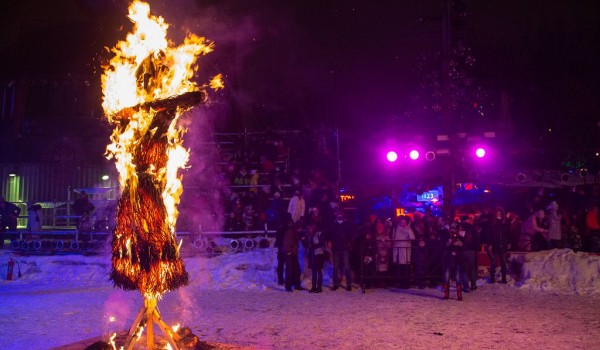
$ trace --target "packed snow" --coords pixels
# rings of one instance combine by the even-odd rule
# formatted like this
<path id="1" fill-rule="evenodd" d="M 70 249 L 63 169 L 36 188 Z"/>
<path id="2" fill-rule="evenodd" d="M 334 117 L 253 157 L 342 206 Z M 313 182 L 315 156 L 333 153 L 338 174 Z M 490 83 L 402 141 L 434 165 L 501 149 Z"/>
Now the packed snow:
<path id="1" fill-rule="evenodd" d="M 600 256 L 574 252 L 568 249 L 528 253 L 512 253 L 510 260 L 511 273 L 508 284 L 488 284 L 482 274 L 476 291 L 466 294 L 462 302 L 457 301 L 453 290 L 450 300 L 442 300 L 442 292 L 437 288 L 417 289 L 380 288 L 361 293 L 357 286 L 351 291 L 326 289 L 323 293 L 313 294 L 306 291 L 287 292 L 278 284 L 275 271 L 276 253 L 273 248 L 207 256 L 187 254 L 184 259 L 192 280 L 188 286 L 166 294 L 158 304 L 163 320 L 169 324 L 179 323 L 190 328 L 203 342 L 247 349 L 513 349 L 600 349 Z M 140 293 L 115 289 L 109 280 L 110 256 L 105 254 L 91 256 L 77 255 L 25 256 L 2 250 L 0 258 L 0 349 L 58 349 L 86 339 L 107 339 L 113 332 L 128 330 L 143 303 Z M 7 261 L 15 258 L 15 280 L 6 280 Z M 324 285 L 331 286 L 331 266 L 328 262 L 325 269 Z M 305 268 L 303 275 L 303 287 L 310 287 L 310 272 Z"/>

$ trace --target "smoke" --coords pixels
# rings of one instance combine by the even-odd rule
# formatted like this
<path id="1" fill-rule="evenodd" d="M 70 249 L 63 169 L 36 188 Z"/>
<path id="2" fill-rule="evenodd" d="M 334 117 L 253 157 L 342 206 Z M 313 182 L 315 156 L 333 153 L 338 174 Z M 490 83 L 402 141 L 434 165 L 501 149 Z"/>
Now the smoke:
<path id="1" fill-rule="evenodd" d="M 224 203 L 221 197 L 223 181 L 215 144 L 211 142 L 212 138 L 215 119 L 221 116 L 218 108 L 213 109 L 209 106 L 199 106 L 182 116 L 181 121 L 189 130 L 184 137 L 184 145 L 190 152 L 189 167 L 182 172 L 183 178 L 183 191 L 179 208 L 178 231 L 187 231 L 196 232 L 202 230 L 221 230 L 224 218 Z"/>
<path id="2" fill-rule="evenodd" d="M 123 329 L 127 329 L 130 325 L 128 324 L 129 320 L 132 316 L 132 312 L 130 303 L 128 299 L 125 299 L 125 295 L 121 293 L 115 292 L 110 294 L 108 298 L 104 303 L 104 320 L 105 318 L 104 332 L 105 338 L 110 337 L 113 333 L 122 331 Z"/>
<path id="3" fill-rule="evenodd" d="M 169 37 L 176 42 L 181 42 L 187 33 L 191 32 L 214 42 L 215 51 L 199 59 L 197 77 L 199 85 L 205 83 L 214 75 L 222 73 L 225 89 L 210 103 L 222 105 L 221 109 L 227 116 L 227 130 L 262 129 L 278 123 L 277 127 L 298 121 L 298 117 L 304 118 L 323 112 L 314 106 L 332 95 L 323 91 L 331 88 L 331 74 L 323 58 L 318 38 L 312 37 L 298 15 L 298 6 L 293 3 L 265 1 L 254 2 L 182 0 L 171 1 L 157 0 L 150 2 L 152 12 L 161 15 L 169 25 Z"/>

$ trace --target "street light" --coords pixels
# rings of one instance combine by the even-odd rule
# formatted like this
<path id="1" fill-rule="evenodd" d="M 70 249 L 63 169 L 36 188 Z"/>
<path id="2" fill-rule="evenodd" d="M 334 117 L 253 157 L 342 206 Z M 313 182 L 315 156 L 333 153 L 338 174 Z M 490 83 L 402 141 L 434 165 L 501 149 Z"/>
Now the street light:
<path id="1" fill-rule="evenodd" d="M 397 161 L 398 157 L 397 153 L 394 151 L 389 151 L 388 153 L 387 151 L 386 158 L 387 160 L 392 163 Z"/>
<path id="2" fill-rule="evenodd" d="M 485 157 L 486 153 L 486 150 L 484 148 L 480 147 L 476 149 L 475 154 L 478 158 L 482 158 Z"/>

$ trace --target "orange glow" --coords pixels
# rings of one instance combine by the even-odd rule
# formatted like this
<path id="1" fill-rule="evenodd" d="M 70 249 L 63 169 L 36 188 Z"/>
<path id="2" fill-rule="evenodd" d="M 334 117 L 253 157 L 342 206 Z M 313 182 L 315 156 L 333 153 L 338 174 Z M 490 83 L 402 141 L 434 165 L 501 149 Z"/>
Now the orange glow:
<path id="1" fill-rule="evenodd" d="M 190 32 L 179 46 L 167 39 L 167 30 L 169 26 L 162 17 L 152 15 L 148 4 L 137 0 L 131 3 L 128 16 L 134 25 L 132 31 L 109 51 L 114 55 L 102 74 L 103 108 L 108 121 L 115 126 L 106 154 L 108 159 L 114 159 L 119 175 L 120 188 L 122 192 L 117 215 L 117 224 L 113 233 L 113 270 L 110 277 L 116 285 L 124 289 L 138 289 L 146 297 L 160 299 L 164 293 L 187 283 L 187 273 L 179 255 L 181 244 L 176 242 L 175 230 L 178 213 L 177 209 L 183 189 L 179 170 L 185 168 L 189 159 L 189 152 L 182 144 L 185 129 L 179 123 L 180 114 L 202 101 L 195 102 L 205 88 L 221 89 L 223 85 L 220 74 L 213 78 L 209 85 L 199 86 L 192 80 L 197 69 L 197 58 L 212 51 L 215 44 Z M 194 103 L 180 104 L 176 98 L 194 95 Z"/>
<path id="2" fill-rule="evenodd" d="M 342 202 L 351 201 L 349 200 L 354 200 L 355 198 L 355 196 L 353 195 L 342 194 L 341 196 L 340 194 L 340 199 Z"/>

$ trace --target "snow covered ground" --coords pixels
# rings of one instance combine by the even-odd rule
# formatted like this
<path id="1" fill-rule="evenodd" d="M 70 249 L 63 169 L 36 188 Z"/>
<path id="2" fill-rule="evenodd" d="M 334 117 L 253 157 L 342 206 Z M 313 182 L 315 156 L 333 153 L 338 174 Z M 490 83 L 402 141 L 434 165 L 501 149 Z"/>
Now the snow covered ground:
<path id="1" fill-rule="evenodd" d="M 257 249 L 248 252 L 225 254 L 210 258 L 194 256 L 184 258 L 192 279 L 190 285 L 166 295 L 158 304 L 164 321 L 170 324 L 180 323 L 189 327 L 203 341 L 250 349 L 574 349 L 600 349 L 600 257 L 564 250 L 558 250 L 512 256 L 513 266 L 521 266 L 520 273 L 512 276 L 507 285 L 488 284 L 482 278 L 476 291 L 464 295 L 464 301 L 442 300 L 439 289 L 372 289 L 365 294 L 343 290 L 312 294 L 305 291 L 288 293 L 277 285 L 274 271 L 275 255 L 273 249 Z M 19 256 L 0 250 L 0 349 L 50 349 L 128 329 L 143 303 L 140 294 L 113 288 L 108 278 L 110 260 L 108 255 Z M 7 260 L 11 256 L 19 262 L 22 278 L 5 282 Z M 329 285 L 331 269 L 327 266 L 325 284 Z M 304 286 L 310 287 L 310 279 L 304 279 Z"/>

